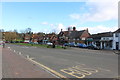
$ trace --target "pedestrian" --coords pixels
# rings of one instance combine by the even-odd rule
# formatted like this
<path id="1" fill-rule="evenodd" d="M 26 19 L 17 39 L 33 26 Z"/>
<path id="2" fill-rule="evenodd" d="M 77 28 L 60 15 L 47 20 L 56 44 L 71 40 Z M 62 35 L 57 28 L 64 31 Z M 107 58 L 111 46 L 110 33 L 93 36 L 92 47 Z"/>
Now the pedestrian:
<path id="1" fill-rule="evenodd" d="M 51 47 L 55 48 L 55 41 L 53 41 L 53 46 Z"/>
<path id="2" fill-rule="evenodd" d="M 3 48 L 5 48 L 5 42 L 3 42 Z"/>

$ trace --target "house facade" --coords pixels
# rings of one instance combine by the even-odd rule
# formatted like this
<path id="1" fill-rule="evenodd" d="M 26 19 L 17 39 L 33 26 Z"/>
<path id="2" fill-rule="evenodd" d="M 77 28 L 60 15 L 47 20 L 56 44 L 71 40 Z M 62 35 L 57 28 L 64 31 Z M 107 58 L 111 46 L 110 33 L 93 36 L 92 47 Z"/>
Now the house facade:
<path id="1" fill-rule="evenodd" d="M 91 45 L 89 44 L 95 45 L 99 47 L 101 48 L 99 49 L 112 49 L 113 37 L 113 33 L 111 32 L 103 32 L 105 33 L 92 34 L 88 39 L 88 43 L 87 41 L 88 44 L 86 45 Z M 90 39 L 91 39 L 91 40 L 90 41 Z"/>
<path id="2" fill-rule="evenodd" d="M 73 27 L 73 29 L 71 31 L 69 27 L 68 30 L 69 31 L 64 31 L 60 30 L 62 31 L 58 34 L 59 41 L 60 39 L 62 43 L 64 41 L 66 43 L 72 43 L 70 42 L 79 43 L 87 43 L 85 42 L 86 40 L 90 35 L 90 32 L 89 34 L 88 29 L 83 30 L 79 31 L 76 30 L 76 27 Z"/>
<path id="3" fill-rule="evenodd" d="M 120 50 L 120 28 L 114 32 L 106 32 L 102 33 L 94 34 L 89 37 L 87 42 L 89 46 L 90 43 L 91 44 L 95 45 L 99 47 L 101 48 L 99 49 L 107 49 L 116 50 Z"/>
<path id="4" fill-rule="evenodd" d="M 118 50 L 120 50 L 120 28 L 114 32 L 113 33 L 113 49 Z"/>
<path id="5" fill-rule="evenodd" d="M 29 34 L 25 34 L 24 37 L 24 43 L 29 43 L 31 38 Z"/>

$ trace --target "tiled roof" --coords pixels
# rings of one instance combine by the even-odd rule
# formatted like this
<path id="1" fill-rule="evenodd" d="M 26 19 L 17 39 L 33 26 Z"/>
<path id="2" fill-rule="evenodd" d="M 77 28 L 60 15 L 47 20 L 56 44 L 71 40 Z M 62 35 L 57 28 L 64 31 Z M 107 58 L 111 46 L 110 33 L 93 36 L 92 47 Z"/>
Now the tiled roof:
<path id="1" fill-rule="evenodd" d="M 89 38 L 97 39 L 101 39 L 101 37 L 112 37 L 113 35 L 113 33 L 111 32 L 104 32 L 104 33 L 92 34 Z"/>
<path id="2" fill-rule="evenodd" d="M 114 32 L 115 33 L 120 33 L 120 28 Z"/>
<path id="3" fill-rule="evenodd" d="M 80 37 L 85 30 L 81 30 L 83 31 L 71 31 L 70 36 L 69 34 L 70 38 L 76 38 L 74 39 L 80 38 Z"/>
<path id="4" fill-rule="evenodd" d="M 80 38 L 80 37 L 85 30 L 80 30 L 82 31 L 64 31 L 59 33 L 59 36 L 63 36 L 60 34 L 64 34 L 64 36 L 71 38 L 75 38 L 76 39 Z"/>

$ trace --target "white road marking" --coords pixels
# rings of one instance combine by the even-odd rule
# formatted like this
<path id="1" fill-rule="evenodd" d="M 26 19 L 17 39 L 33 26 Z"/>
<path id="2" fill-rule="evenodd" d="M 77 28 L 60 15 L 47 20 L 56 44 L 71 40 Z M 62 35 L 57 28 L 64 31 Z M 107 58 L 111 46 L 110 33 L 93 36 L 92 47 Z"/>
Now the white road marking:
<path id="1" fill-rule="evenodd" d="M 23 53 L 20 52 L 17 54 L 21 55 Z"/>
<path id="2" fill-rule="evenodd" d="M 28 55 L 26 55 L 27 60 L 29 58 L 31 57 Z"/>
<path id="3" fill-rule="evenodd" d="M 8 48 L 10 48 L 9 46 Z"/>
<path id="4" fill-rule="evenodd" d="M 15 49 L 14 52 L 16 52 Z"/>
<path id="5" fill-rule="evenodd" d="M 112 70 L 105 69 L 98 67 L 99 70 L 106 71 L 110 72 Z"/>

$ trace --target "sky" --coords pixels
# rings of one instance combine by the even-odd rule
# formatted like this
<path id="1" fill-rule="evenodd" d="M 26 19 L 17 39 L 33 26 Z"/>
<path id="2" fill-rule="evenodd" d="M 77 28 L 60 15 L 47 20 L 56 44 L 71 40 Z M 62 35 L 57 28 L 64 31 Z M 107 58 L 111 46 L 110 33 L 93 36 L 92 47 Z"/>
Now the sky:
<path id="1" fill-rule="evenodd" d="M 92 34 L 103 32 L 105 32 L 114 31 L 118 29 L 118 1 L 110 2 L 109 1 L 105 2 L 100 2 L 98 1 L 94 2 L 91 0 L 86 0 L 88 1 L 76 2 L 4 2 L 0 3 L 1 5 L 2 3 L 2 23 L 0 23 L 1 28 L 5 30 L 6 31 L 17 29 L 20 32 L 26 29 L 27 28 L 31 28 L 34 33 L 40 32 L 51 33 L 49 32 L 54 32 L 59 33 L 61 29 L 66 30 L 67 30 L 68 27 L 72 27 L 75 26 L 78 31 L 81 30 L 88 28 L 89 32 Z"/>

